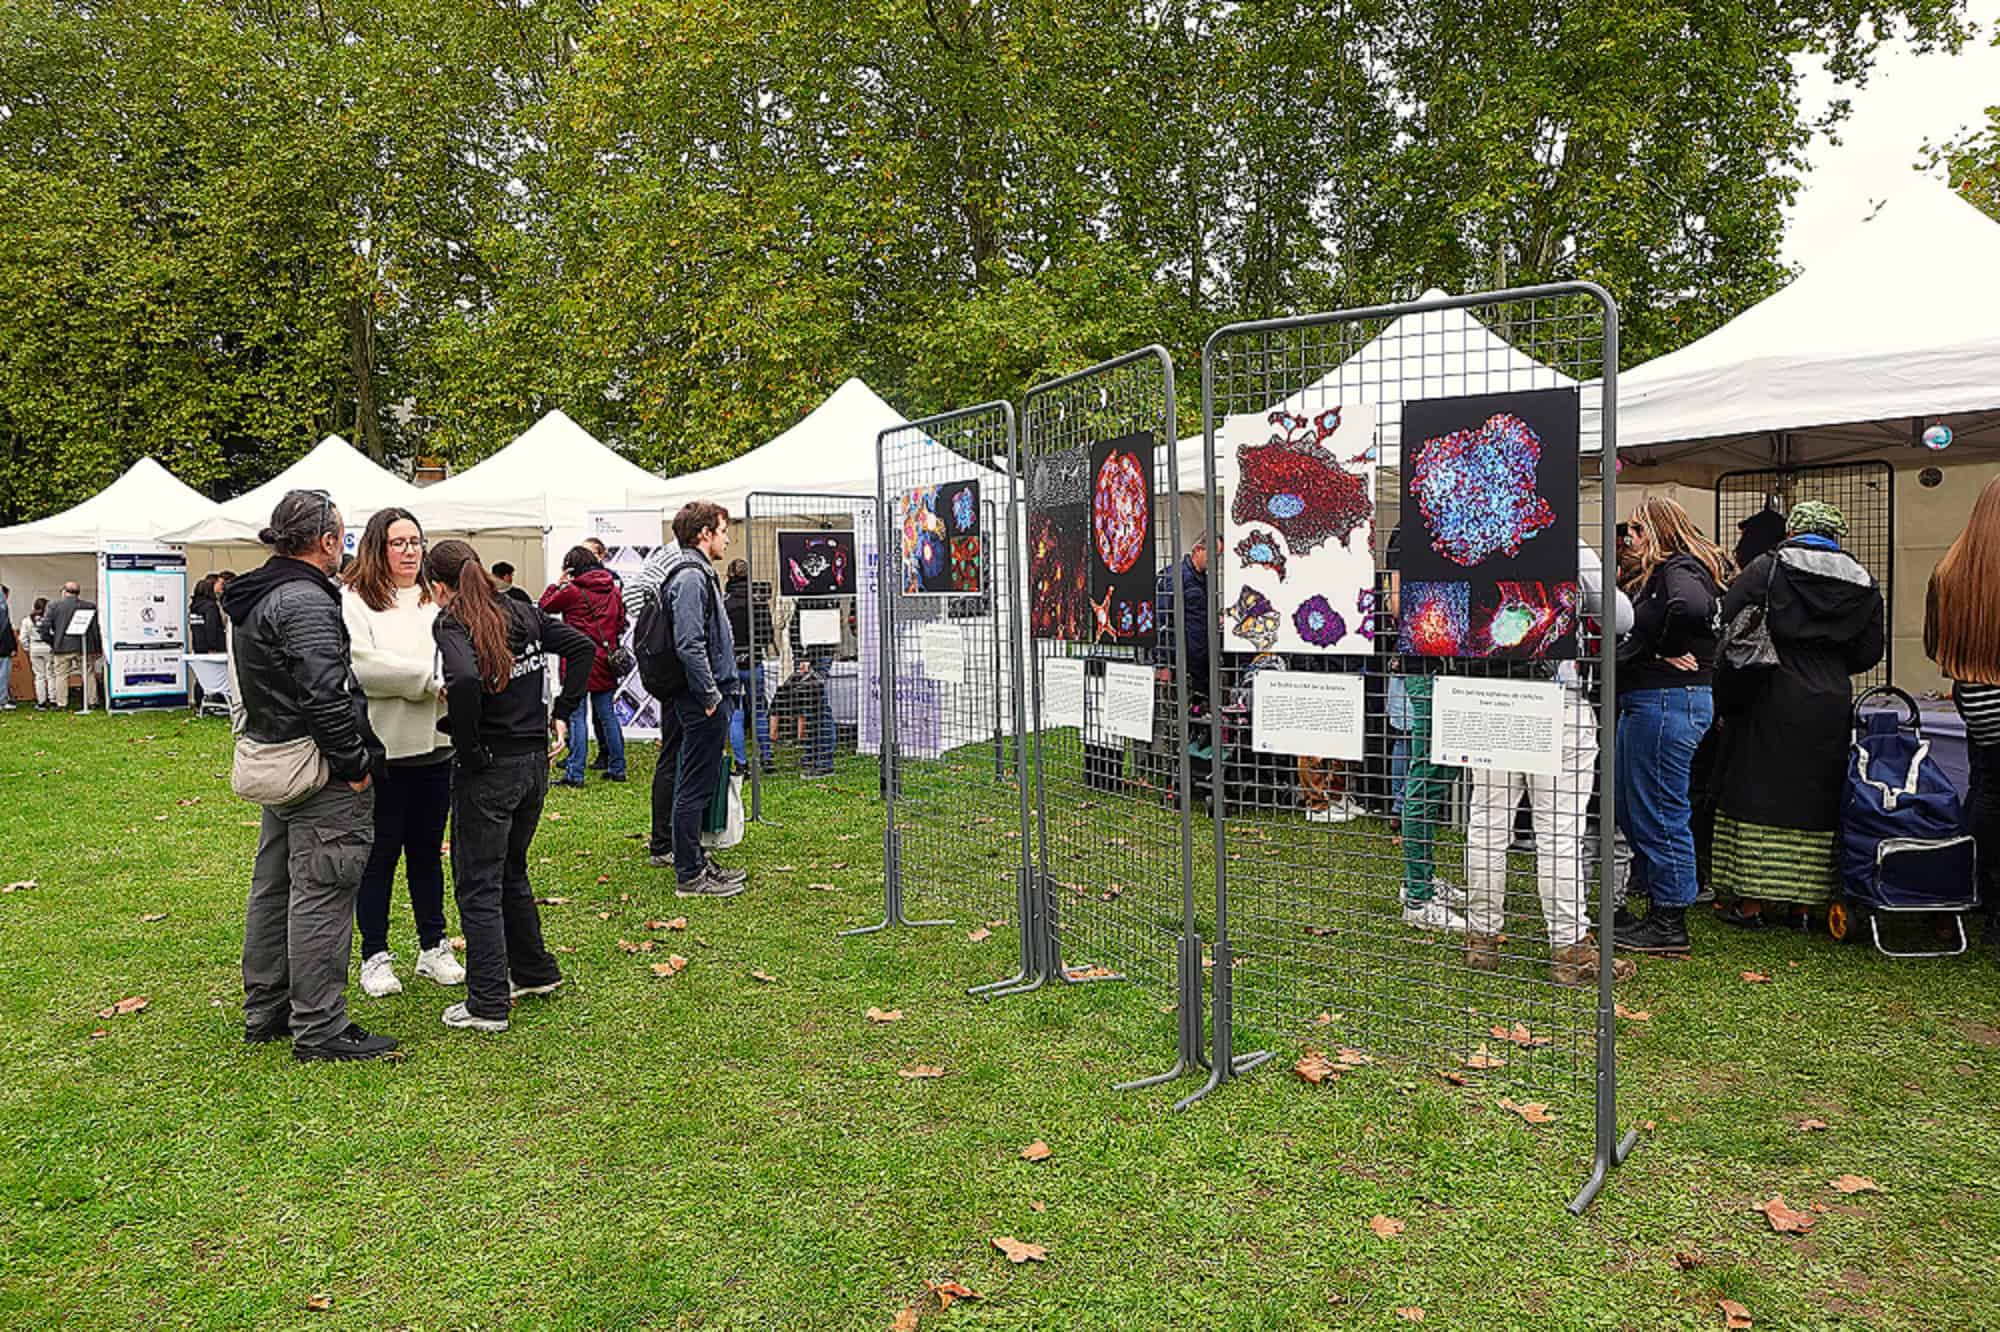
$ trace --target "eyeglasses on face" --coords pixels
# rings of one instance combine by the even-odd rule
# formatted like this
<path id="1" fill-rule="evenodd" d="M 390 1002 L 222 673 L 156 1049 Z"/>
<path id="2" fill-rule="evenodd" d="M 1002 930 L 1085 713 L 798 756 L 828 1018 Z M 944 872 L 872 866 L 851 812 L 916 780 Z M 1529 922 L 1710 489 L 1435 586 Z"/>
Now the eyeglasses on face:
<path id="1" fill-rule="evenodd" d="M 425 538 L 419 537 L 389 538 L 386 543 L 390 549 L 403 552 L 415 552 L 422 551 L 426 544 Z"/>

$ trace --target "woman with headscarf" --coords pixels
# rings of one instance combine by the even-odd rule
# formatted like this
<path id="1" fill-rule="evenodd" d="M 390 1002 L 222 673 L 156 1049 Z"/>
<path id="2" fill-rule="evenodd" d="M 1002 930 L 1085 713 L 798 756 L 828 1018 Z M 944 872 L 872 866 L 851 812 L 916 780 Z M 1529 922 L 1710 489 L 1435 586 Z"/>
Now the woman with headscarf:
<path id="1" fill-rule="evenodd" d="M 1873 576 L 1839 544 L 1847 531 L 1843 513 L 1833 504 L 1807 500 L 1789 511 L 1784 542 L 1752 562 L 1730 588 L 1721 608 L 1725 627 L 1752 608 L 1761 608 L 1777 663 L 1745 667 L 1719 662 L 1715 682 L 1716 711 L 1726 724 L 1715 776 L 1716 813 L 1712 870 L 1719 920 L 1752 929 L 1779 915 L 1803 923 L 1813 909 L 1825 905 L 1839 885 L 1837 829 L 1843 774 L 1851 728 L 1852 676 L 1875 667 L 1884 652 L 1884 603 Z"/>

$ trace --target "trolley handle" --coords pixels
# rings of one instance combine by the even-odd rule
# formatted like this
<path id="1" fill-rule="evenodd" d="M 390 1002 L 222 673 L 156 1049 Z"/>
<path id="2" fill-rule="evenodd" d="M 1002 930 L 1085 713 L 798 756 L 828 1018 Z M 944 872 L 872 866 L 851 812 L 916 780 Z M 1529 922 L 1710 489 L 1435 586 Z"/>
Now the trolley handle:
<path id="1" fill-rule="evenodd" d="M 1893 685 L 1884 684 L 1872 687 L 1863 692 L 1855 701 L 1852 713 L 1852 723 L 1855 734 L 1862 734 L 1866 729 L 1863 712 L 1871 702 L 1879 697 L 1900 702 L 1907 715 L 1898 724 L 1898 728 L 1908 727 L 1917 738 L 1922 738 L 1921 711 L 1914 697 L 1907 692 Z"/>

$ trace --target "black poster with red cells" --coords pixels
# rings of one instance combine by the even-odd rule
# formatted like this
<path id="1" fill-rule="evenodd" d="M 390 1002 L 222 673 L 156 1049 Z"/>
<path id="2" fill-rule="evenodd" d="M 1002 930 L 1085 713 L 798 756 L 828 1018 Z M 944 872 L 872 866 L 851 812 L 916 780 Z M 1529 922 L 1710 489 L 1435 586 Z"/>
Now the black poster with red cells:
<path id="1" fill-rule="evenodd" d="M 1156 584 L 1152 482 L 1157 439 L 1144 432 L 1053 453 L 1035 459 L 1029 470 L 1027 518 L 1031 632 L 1038 638 L 1147 647 L 1154 643 Z"/>
<path id="2" fill-rule="evenodd" d="M 1575 658 L 1582 612 L 1578 569 L 1578 476 L 1580 397 L 1576 388 L 1406 402 L 1402 407 L 1401 581 L 1399 651 L 1426 656 L 1540 660 Z"/>

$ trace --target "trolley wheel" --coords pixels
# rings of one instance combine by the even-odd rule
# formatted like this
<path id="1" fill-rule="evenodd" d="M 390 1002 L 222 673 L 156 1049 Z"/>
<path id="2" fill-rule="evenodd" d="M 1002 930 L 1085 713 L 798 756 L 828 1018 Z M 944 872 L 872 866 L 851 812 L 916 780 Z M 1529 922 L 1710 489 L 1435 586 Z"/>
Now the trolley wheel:
<path id="1" fill-rule="evenodd" d="M 1868 908 L 1863 904 L 1843 899 L 1831 903 L 1828 908 L 1827 925 L 1831 937 L 1837 941 L 1847 943 L 1862 943 L 1867 937 Z"/>

